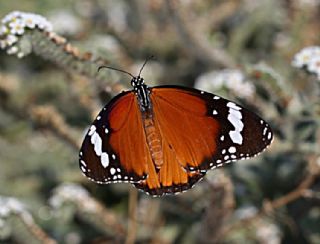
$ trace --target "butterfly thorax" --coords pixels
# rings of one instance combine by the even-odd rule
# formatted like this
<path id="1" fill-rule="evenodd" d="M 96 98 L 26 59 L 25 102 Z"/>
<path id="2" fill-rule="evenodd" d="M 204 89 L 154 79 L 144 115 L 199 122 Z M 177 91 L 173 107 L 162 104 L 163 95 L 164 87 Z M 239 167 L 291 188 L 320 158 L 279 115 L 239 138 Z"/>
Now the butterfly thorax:
<path id="1" fill-rule="evenodd" d="M 150 97 L 150 90 L 144 82 L 143 78 L 138 76 L 132 79 L 131 83 L 134 89 L 134 91 L 137 97 L 142 117 L 145 134 L 148 147 L 150 151 L 151 157 L 156 169 L 160 169 L 160 168 L 163 163 L 163 157 L 161 140 L 161 136 L 158 129 L 156 127 L 154 120 L 154 114 L 152 109 L 152 105 Z"/>
<path id="2" fill-rule="evenodd" d="M 136 77 L 134 77 L 131 81 L 131 83 L 134 89 L 134 91 L 138 99 L 139 104 L 141 112 L 146 112 L 151 110 L 150 93 L 150 91 L 147 85 L 145 84 L 144 83 L 144 79 L 138 76 Z"/>

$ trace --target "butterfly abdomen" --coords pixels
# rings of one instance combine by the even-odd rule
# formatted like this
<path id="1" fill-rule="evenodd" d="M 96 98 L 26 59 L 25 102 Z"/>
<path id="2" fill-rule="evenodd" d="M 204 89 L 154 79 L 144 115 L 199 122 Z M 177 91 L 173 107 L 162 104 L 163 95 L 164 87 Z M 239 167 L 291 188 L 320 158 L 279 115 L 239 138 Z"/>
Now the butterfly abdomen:
<path id="1" fill-rule="evenodd" d="M 150 151 L 151 157 L 157 169 L 160 169 L 163 163 L 163 157 L 161 140 L 161 136 L 155 126 L 152 115 L 150 115 L 143 119 L 143 123 L 145 132 L 146 140 Z"/>

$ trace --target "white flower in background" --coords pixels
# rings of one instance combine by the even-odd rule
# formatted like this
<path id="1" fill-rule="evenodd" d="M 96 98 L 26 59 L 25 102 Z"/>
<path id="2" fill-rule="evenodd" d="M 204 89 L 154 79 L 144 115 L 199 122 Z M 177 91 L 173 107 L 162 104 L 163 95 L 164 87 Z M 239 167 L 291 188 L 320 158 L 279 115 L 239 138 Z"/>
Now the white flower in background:
<path id="1" fill-rule="evenodd" d="M 10 46 L 17 42 L 18 41 L 18 37 L 14 35 L 10 35 L 12 34 L 8 35 L 6 41 L 8 46 Z"/>
<path id="2" fill-rule="evenodd" d="M 234 214 L 237 219 L 247 219 L 252 217 L 256 215 L 258 211 L 258 210 L 255 206 L 249 205 L 245 206 L 244 206 L 236 210 Z"/>
<path id="3" fill-rule="evenodd" d="M 312 46 L 304 48 L 294 56 L 292 63 L 293 66 L 296 67 L 301 68 L 305 66 L 308 66 L 308 64 L 314 57 L 319 56 L 320 56 L 320 47 L 316 46 Z"/>
<path id="4" fill-rule="evenodd" d="M 11 46 L 11 47 L 7 49 L 7 54 L 12 55 L 12 54 L 16 54 L 18 51 L 18 47 L 16 46 Z"/>
<path id="5" fill-rule="evenodd" d="M 20 59 L 24 57 L 26 55 L 22 52 L 18 52 L 17 55 L 18 58 Z"/>
<path id="6" fill-rule="evenodd" d="M 311 59 L 308 65 L 308 71 L 310 71 L 312 73 L 316 74 L 318 79 L 320 80 L 320 55 L 318 56 L 317 56 Z"/>
<path id="7" fill-rule="evenodd" d="M 22 35 L 24 33 L 24 29 L 25 25 L 23 21 L 19 20 L 15 20 L 15 21 L 9 23 L 9 26 L 11 34 L 16 35 Z"/>
<path id="8" fill-rule="evenodd" d="M 281 240 L 281 233 L 277 225 L 270 223 L 264 222 L 266 223 L 258 223 L 256 226 L 256 236 L 258 239 L 260 244 L 261 243 L 278 244 L 282 243 Z"/>
<path id="9" fill-rule="evenodd" d="M 12 55 L 13 54 L 20 58 L 24 57 L 25 53 L 21 50 L 18 42 L 20 38 L 27 30 L 34 29 L 38 29 L 50 32 L 52 31 L 52 27 L 51 23 L 47 21 L 44 17 L 36 14 L 30 13 L 18 12 L 20 11 L 15 11 L 8 14 L 2 19 L 0 29 L 0 49 L 6 49 L 8 55 Z"/>
<path id="10" fill-rule="evenodd" d="M 0 40 L 0 47 L 1 49 L 5 49 L 7 45 L 7 42 L 3 40 Z"/>
<path id="11" fill-rule="evenodd" d="M 12 12 L 7 15 L 2 19 L 2 23 L 5 24 L 14 20 L 18 18 L 19 16 L 20 18 L 21 12 L 17 11 L 14 11 Z"/>
<path id="12" fill-rule="evenodd" d="M 292 63 L 293 66 L 299 68 L 304 68 L 308 71 L 314 74 L 316 74 L 318 79 L 320 80 L 320 47 L 318 46 L 312 46 L 304 48 L 294 56 Z"/>
<path id="13" fill-rule="evenodd" d="M 35 28 L 36 24 L 36 18 L 34 14 L 25 14 L 25 26 L 31 29 Z"/>
<path id="14" fill-rule="evenodd" d="M 70 183 L 66 183 L 57 187 L 54 191 L 54 193 L 49 200 L 49 203 L 52 207 L 57 208 L 61 207 L 65 202 L 69 201 L 73 201 L 84 202 L 89 198 L 89 194 L 87 190 L 81 186 L 76 184 Z"/>
<path id="15" fill-rule="evenodd" d="M 9 30 L 5 25 L 2 25 L 0 31 L 0 36 L 3 35 L 4 35 L 8 34 Z"/>
<path id="16" fill-rule="evenodd" d="M 25 206 L 19 201 L 14 198 L 10 197 L 6 197 L 0 196 L 0 220 L 2 220 L 6 221 L 7 217 L 12 214 L 19 215 L 25 221 L 31 223 L 33 223 L 33 219 L 29 212 L 27 211 Z"/>
<path id="17" fill-rule="evenodd" d="M 255 87 L 249 82 L 245 80 L 245 76 L 241 71 L 234 69 L 227 69 L 219 71 L 213 71 L 201 75 L 196 79 L 195 86 L 198 89 L 203 90 L 207 90 L 212 91 L 220 89 L 225 88 L 233 92 L 240 97 L 248 98 L 253 96 L 255 91 Z"/>

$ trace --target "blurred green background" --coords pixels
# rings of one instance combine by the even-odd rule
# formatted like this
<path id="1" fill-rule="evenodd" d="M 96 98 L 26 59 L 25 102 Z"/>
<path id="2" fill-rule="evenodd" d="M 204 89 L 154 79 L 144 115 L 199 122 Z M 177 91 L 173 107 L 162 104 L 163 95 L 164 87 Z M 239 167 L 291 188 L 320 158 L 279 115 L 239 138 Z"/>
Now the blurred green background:
<path id="1" fill-rule="evenodd" d="M 61 44 L 50 49 L 46 45 L 52 41 L 43 36 L 44 47 L 32 42 L 33 52 L 20 60 L 0 49 L 0 197 L 0 239 L 5 243 L 30 243 L 55 241 L 59 243 L 320 243 L 320 152 L 319 148 L 320 136 L 320 84 L 316 77 L 290 65 L 294 55 L 303 47 L 320 44 L 320 2 L 316 0 L 236 0 L 232 1 L 208 0 L 193 1 L 131 0 L 71 0 L 65 1 L 32 0 L 28 1 L 0 1 L 0 18 L 15 10 L 35 13 L 46 17 L 53 26 L 53 30 L 81 53 L 91 52 L 94 58 L 86 61 L 59 59 Z M 143 75 L 148 85 L 171 84 L 201 88 L 238 102 L 256 112 L 269 122 L 275 133 L 274 143 L 264 153 L 255 158 L 235 163 L 208 173 L 206 179 L 187 192 L 179 195 L 160 198 L 148 197 L 128 184 L 96 185 L 83 177 L 78 167 L 78 150 L 85 132 L 94 117 L 111 97 L 130 86 L 130 77 L 108 71 L 98 76 L 95 71 L 99 64 L 104 63 L 136 74 L 144 60 L 151 55 L 156 57 L 144 67 Z M 12 215 L 5 212 L 9 210 L 8 196 L 24 204 L 23 210 L 11 206 Z M 221 72 L 230 75 L 217 81 Z M 25 216 L 31 214 L 33 221 L 29 222 Z M 27 32 L 33 36 L 33 29 Z M 92 70 L 85 70 L 89 64 Z"/>

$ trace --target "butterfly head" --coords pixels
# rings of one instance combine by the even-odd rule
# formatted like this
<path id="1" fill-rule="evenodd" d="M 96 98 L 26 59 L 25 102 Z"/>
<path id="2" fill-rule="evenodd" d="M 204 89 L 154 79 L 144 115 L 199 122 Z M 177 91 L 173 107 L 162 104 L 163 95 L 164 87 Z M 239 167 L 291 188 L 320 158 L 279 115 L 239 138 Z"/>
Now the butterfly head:
<path id="1" fill-rule="evenodd" d="M 141 86 L 144 84 L 144 80 L 143 78 L 139 76 L 136 76 L 132 78 L 131 83 L 131 84 L 133 87 L 134 88 Z"/>

